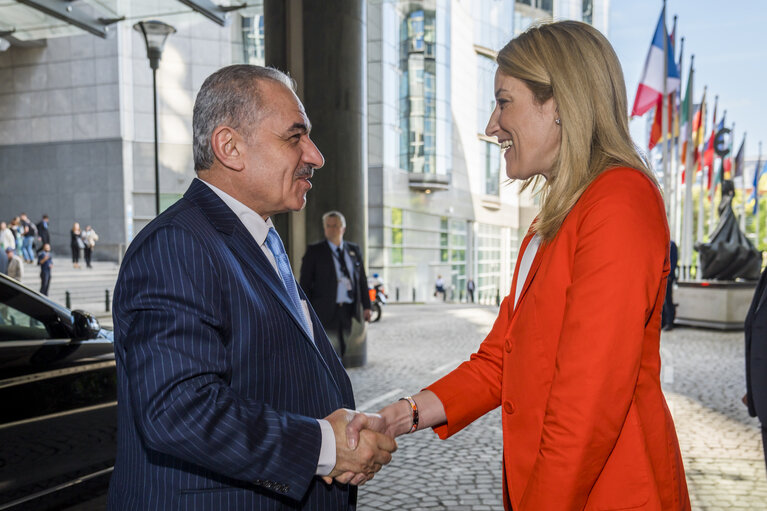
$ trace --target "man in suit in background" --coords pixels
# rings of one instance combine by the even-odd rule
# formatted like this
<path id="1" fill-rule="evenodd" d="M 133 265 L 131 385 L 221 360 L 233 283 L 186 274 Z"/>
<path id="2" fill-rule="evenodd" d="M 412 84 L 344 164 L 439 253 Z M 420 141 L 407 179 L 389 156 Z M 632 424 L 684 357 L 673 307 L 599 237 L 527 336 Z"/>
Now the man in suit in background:
<path id="1" fill-rule="evenodd" d="M 50 244 L 51 242 L 49 227 L 49 218 L 47 214 L 43 214 L 41 221 L 37 225 L 38 236 L 39 236 L 41 241 L 41 245 Z"/>
<path id="2" fill-rule="evenodd" d="M 758 417 L 760 421 L 766 464 L 767 462 L 767 269 L 761 276 L 753 297 L 745 322 L 746 383 L 747 391 L 744 400 L 752 417 Z"/>
<path id="3" fill-rule="evenodd" d="M 328 211 L 322 217 L 325 239 L 309 246 L 303 256 L 300 277 L 300 284 L 310 301 L 332 341 L 339 356 L 343 359 L 352 326 L 352 319 L 369 322 L 371 317 L 371 305 L 362 253 L 357 244 L 343 240 L 347 221 L 341 212 L 335 211 Z"/>
<path id="4" fill-rule="evenodd" d="M 273 214 L 303 209 L 315 169 L 323 166 L 324 158 L 309 137 L 311 126 L 290 78 L 275 69 L 238 64 L 221 69 L 206 79 L 196 98 L 193 117 L 193 150 L 197 176 L 183 197 L 143 229 L 132 243 L 123 261 L 114 296 L 115 349 L 118 381 L 118 450 L 107 503 L 111 510 L 255 510 L 259 509 L 354 510 L 357 490 L 346 482 L 362 483 L 388 462 L 396 445 L 391 438 L 368 430 L 356 445 L 348 446 L 344 428 L 355 412 L 351 384 L 318 320 L 295 283 L 284 247 L 270 220 Z"/>

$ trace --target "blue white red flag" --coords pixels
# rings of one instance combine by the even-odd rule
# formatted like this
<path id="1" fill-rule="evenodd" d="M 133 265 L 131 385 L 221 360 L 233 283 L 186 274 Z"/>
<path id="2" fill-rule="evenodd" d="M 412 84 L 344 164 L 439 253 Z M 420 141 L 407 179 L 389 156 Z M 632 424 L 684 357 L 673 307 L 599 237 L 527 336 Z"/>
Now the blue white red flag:
<path id="1" fill-rule="evenodd" d="M 667 50 L 665 55 L 667 63 L 666 92 L 668 94 L 679 89 L 681 82 L 679 70 L 674 58 L 671 40 L 665 29 L 665 8 L 661 13 L 647 57 L 636 95 L 631 116 L 641 116 L 657 104 L 658 100 L 663 95 L 664 75 L 664 46 L 663 39 L 665 34 L 667 41 L 666 46 Z"/>

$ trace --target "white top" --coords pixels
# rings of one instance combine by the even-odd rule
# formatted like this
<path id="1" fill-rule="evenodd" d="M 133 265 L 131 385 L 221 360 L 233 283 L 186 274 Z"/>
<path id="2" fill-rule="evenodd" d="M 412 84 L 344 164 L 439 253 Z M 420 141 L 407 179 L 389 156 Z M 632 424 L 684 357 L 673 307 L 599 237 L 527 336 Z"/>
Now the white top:
<path id="1" fill-rule="evenodd" d="M 274 256 L 266 244 L 266 239 L 269 229 L 274 226 L 270 217 L 265 222 L 260 215 L 233 197 L 206 181 L 200 180 L 208 186 L 238 217 L 257 243 L 280 279 L 282 279 Z M 322 444 L 316 472 L 317 475 L 324 476 L 330 474 L 336 463 L 336 449 L 334 432 L 329 422 L 321 419 L 317 419 L 322 433 Z M 302 308 L 311 332 L 313 327 L 307 304 L 301 299 Z"/>
<path id="2" fill-rule="evenodd" d="M 339 248 L 342 250 L 344 263 L 350 276 L 353 276 L 353 264 L 348 253 L 344 249 L 344 244 L 343 239 L 338 246 L 329 240 L 326 240 L 332 252 L 332 256 L 337 278 L 337 290 L 336 303 L 354 303 L 349 294 L 353 295 L 353 287 L 354 283 L 349 279 L 344 276 L 340 264 L 341 261 L 337 255 L 337 251 Z"/>
<path id="3" fill-rule="evenodd" d="M 5 256 L 4 250 L 7 248 L 11 248 L 16 249 L 15 237 L 13 233 L 10 228 L 6 228 L 6 229 L 0 232 L 0 246 L 3 250 L 2 256 Z"/>
<path id="4" fill-rule="evenodd" d="M 514 304 L 514 308 L 516 308 L 519 297 L 536 254 L 541 242 L 541 237 L 536 233 L 531 239 L 523 253 L 516 282 Z"/>

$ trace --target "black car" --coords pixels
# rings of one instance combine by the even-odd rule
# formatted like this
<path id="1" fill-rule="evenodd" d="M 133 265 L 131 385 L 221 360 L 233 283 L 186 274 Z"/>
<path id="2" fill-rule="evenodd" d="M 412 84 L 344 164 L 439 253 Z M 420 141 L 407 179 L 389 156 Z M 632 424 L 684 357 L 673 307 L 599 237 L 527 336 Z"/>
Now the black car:
<path id="1" fill-rule="evenodd" d="M 85 487 L 95 485 L 104 488 L 113 468 L 116 449 L 116 375 L 112 333 L 100 327 L 95 317 L 82 311 L 72 311 L 0 273 L 0 509 L 55 509 Z"/>

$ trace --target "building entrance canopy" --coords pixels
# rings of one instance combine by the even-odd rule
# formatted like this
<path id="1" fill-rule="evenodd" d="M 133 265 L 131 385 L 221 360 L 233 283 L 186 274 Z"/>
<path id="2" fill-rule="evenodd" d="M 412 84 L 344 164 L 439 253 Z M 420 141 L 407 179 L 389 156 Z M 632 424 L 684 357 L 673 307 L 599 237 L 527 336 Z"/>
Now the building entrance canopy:
<path id="1" fill-rule="evenodd" d="M 131 23 L 150 18 L 162 18 L 172 16 L 197 16 L 202 15 L 222 26 L 226 25 L 228 12 L 246 7 L 246 3 L 235 0 L 80 0 L 73 1 L 56 0 L 0 0 L 0 49 L 7 49 L 8 45 L 28 46 L 37 44 L 45 39 L 89 33 L 104 38 L 109 37 L 111 26 L 120 21 Z M 262 2 L 250 2 L 251 7 Z"/>

